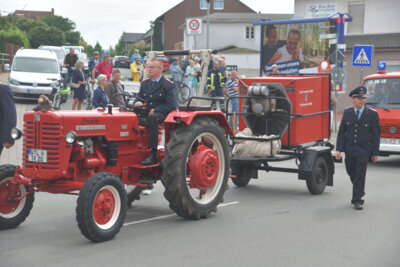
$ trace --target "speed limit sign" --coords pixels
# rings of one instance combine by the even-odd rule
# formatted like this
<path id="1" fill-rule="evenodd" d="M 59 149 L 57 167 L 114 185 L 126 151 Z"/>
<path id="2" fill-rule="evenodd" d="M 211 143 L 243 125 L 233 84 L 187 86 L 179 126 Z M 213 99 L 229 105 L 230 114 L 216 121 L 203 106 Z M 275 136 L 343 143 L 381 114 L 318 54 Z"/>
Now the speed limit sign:
<path id="1" fill-rule="evenodd" d="M 187 34 L 192 35 L 197 35 L 202 34 L 202 19 L 200 18 L 187 18 L 186 21 L 186 30 Z"/>

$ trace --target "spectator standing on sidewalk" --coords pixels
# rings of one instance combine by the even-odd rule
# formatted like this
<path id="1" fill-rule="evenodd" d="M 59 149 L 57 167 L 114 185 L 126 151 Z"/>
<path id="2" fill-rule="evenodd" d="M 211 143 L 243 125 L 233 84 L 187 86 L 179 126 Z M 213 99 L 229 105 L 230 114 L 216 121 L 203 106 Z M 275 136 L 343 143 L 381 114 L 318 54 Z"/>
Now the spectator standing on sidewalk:
<path id="1" fill-rule="evenodd" d="M 95 80 L 95 75 L 97 70 L 98 74 L 98 75 L 102 74 L 106 75 L 108 81 L 111 77 L 111 73 L 113 72 L 113 68 L 111 62 L 111 57 L 110 55 L 106 55 L 104 58 L 104 60 L 98 63 L 92 71 L 92 80 Z"/>
<path id="2" fill-rule="evenodd" d="M 182 74 L 184 73 L 182 69 L 181 68 L 178 63 L 178 59 L 173 57 L 172 62 L 170 66 L 170 69 L 172 77 L 172 81 L 175 83 L 181 81 Z"/>
<path id="3" fill-rule="evenodd" d="M 72 106 L 72 110 L 81 110 L 82 104 L 83 104 L 83 100 L 86 98 L 85 93 L 87 82 L 86 80 L 85 82 L 85 77 L 83 71 L 83 62 L 79 60 L 80 61 L 77 61 L 75 65 L 75 69 L 72 74 L 72 83 L 80 86 L 74 86 L 73 98 L 74 98 Z"/>
<path id="4" fill-rule="evenodd" d="M 15 103 L 10 87 L 4 84 L 0 84 L 0 156 L 4 147 L 8 149 L 13 146 L 15 141 L 11 136 L 11 132 L 12 128 L 16 127 L 16 121 L 17 119 Z"/>
<path id="5" fill-rule="evenodd" d="M 211 97 L 224 97 L 224 94 L 223 89 L 225 85 L 225 82 L 226 78 L 223 74 L 219 68 L 219 64 L 218 61 L 214 60 L 213 63 L 213 69 L 208 73 L 207 82 L 207 91 L 210 92 Z M 219 100 L 220 105 L 222 113 L 223 112 L 225 112 L 224 101 L 225 100 Z M 215 109 L 215 103 L 216 105 L 215 99 L 212 103 L 212 104 Z"/>
<path id="6" fill-rule="evenodd" d="M 194 68 L 197 74 L 196 78 L 198 83 L 200 82 L 201 74 L 202 71 L 200 62 L 200 58 L 196 56 L 194 59 Z"/>
<path id="7" fill-rule="evenodd" d="M 88 65 L 89 71 L 89 73 L 92 73 L 94 68 L 98 65 L 97 64 L 101 62 L 103 60 L 100 57 L 100 55 L 98 51 L 95 51 L 93 55 L 93 58 L 89 61 Z M 98 75 L 97 74 L 97 70 L 95 73 L 95 77 L 96 79 Z"/>
<path id="8" fill-rule="evenodd" d="M 226 88 L 227 92 L 230 97 L 234 97 L 239 96 L 239 91 L 237 74 L 236 70 L 231 72 L 231 77 L 227 80 L 226 84 Z M 231 101 L 232 108 L 231 112 L 234 113 L 238 113 L 239 111 L 239 98 L 232 98 Z M 236 130 L 238 126 L 238 118 L 236 114 L 235 115 L 235 124 L 233 127 L 233 115 L 229 117 L 229 121 L 231 128 Z"/>
<path id="9" fill-rule="evenodd" d="M 132 81 L 139 82 L 142 80 L 144 69 L 145 68 L 143 63 L 141 63 L 141 60 L 139 56 L 136 56 L 135 60 L 130 66 L 132 77 Z"/>
<path id="10" fill-rule="evenodd" d="M 345 164 L 347 172 L 353 185 L 353 192 L 351 202 L 357 210 L 362 210 L 364 201 L 362 198 L 365 194 L 365 184 L 368 161 L 376 162 L 378 160 L 380 140 L 380 134 L 379 117 L 377 112 L 365 106 L 367 90 L 363 85 L 352 90 L 349 95 L 352 99 L 353 107 L 345 109 L 339 129 L 337 137 L 336 152 L 335 156 L 337 160 L 341 160 L 341 153 L 345 151 Z"/>
<path id="11" fill-rule="evenodd" d="M 192 60 L 190 60 L 185 72 L 186 79 L 185 80 L 186 83 L 189 88 L 190 88 L 191 92 L 191 96 L 197 96 L 197 77 L 196 79 L 197 73 L 194 68 L 194 61 Z"/>
<path id="12" fill-rule="evenodd" d="M 140 58 L 140 62 L 143 63 L 143 61 L 142 57 L 139 52 L 141 52 L 137 49 L 134 49 L 134 54 L 132 54 L 131 59 L 131 63 L 135 62 L 136 57 L 139 57 Z"/>

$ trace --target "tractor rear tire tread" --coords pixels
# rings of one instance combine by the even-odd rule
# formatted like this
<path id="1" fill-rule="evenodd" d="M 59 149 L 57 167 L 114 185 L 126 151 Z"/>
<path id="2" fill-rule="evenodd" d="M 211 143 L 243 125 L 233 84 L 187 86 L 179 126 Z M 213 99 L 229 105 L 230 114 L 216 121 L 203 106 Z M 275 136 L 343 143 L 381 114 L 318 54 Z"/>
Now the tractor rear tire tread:
<path id="1" fill-rule="evenodd" d="M 215 211 L 219 203 L 223 202 L 223 195 L 226 189 L 229 173 L 229 159 L 228 146 L 225 137 L 225 133 L 216 120 L 208 118 L 195 119 L 190 126 L 183 126 L 171 133 L 171 138 L 165 149 L 166 153 L 165 157 L 161 163 L 163 174 L 161 180 L 165 188 L 164 197 L 169 201 L 171 209 L 178 215 L 184 218 L 197 220 L 201 218 L 207 218 L 211 212 Z M 186 163 L 186 154 L 189 145 L 193 140 L 193 136 L 203 132 L 205 128 L 214 133 L 222 142 L 226 170 L 220 191 L 214 200 L 206 205 L 197 205 L 186 195 L 190 194 L 187 189 L 185 169 L 181 167 Z"/>

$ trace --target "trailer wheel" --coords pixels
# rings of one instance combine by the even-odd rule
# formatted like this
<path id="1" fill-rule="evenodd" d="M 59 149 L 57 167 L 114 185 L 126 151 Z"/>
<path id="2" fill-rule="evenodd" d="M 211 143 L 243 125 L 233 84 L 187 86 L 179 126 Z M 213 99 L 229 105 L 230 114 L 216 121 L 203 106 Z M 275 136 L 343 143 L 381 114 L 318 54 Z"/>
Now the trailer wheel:
<path id="1" fill-rule="evenodd" d="M 195 119 L 191 125 L 178 127 L 178 129 L 171 133 L 171 138 L 169 142 L 166 146 L 166 154 L 164 159 L 161 163 L 163 171 L 163 175 L 161 180 L 165 188 L 164 196 L 170 202 L 170 208 L 180 216 L 189 219 L 193 219 L 206 218 L 212 211 L 216 211 L 218 206 L 223 200 L 223 196 L 226 189 L 229 172 L 229 157 L 228 146 L 224 131 L 214 119 L 206 118 Z"/>
<path id="2" fill-rule="evenodd" d="M 13 178 L 15 172 L 16 166 L 12 165 L 2 165 L 0 168 L 0 230 L 10 229 L 18 226 L 28 217 L 33 206 L 34 198 L 34 191 L 22 199 L 18 201 L 13 201 L 8 199 L 9 194 L 11 185 L 10 182 Z M 27 186 L 20 184 L 18 190 L 18 196 L 21 196 L 30 190 L 31 188 Z"/>
<path id="3" fill-rule="evenodd" d="M 117 176 L 113 174 L 105 172 L 94 174 L 85 184 L 80 192 L 77 202 L 76 212 L 78 225 L 83 235 L 90 240 L 94 242 L 102 242 L 112 239 L 120 230 L 125 219 L 127 207 L 127 199 L 124 186 Z"/>
<path id="4" fill-rule="evenodd" d="M 125 188 L 126 188 L 127 198 L 127 202 L 128 208 L 130 208 L 132 207 L 132 203 L 136 200 L 140 200 L 140 195 L 143 190 L 146 187 L 138 186 L 134 186 L 126 185 Z"/>
<path id="5" fill-rule="evenodd" d="M 233 174 L 236 175 L 236 178 L 231 179 L 234 184 L 238 187 L 243 187 L 247 186 L 251 178 L 251 170 L 248 169 L 248 168 L 241 166 L 234 165 L 232 168 Z"/>
<path id="6" fill-rule="evenodd" d="M 328 165 L 324 157 L 320 156 L 318 156 L 314 164 L 311 177 L 310 177 L 306 180 L 306 184 L 308 189 L 311 194 L 316 195 L 323 193 L 327 184 L 329 175 L 329 172 Z"/>

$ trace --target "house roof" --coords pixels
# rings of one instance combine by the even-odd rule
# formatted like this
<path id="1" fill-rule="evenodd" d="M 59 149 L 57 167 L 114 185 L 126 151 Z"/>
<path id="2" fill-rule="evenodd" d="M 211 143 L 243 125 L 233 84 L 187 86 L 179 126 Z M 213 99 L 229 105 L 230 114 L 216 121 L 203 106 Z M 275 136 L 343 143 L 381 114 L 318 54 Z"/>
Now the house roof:
<path id="1" fill-rule="evenodd" d="M 163 16 L 177 7 L 187 0 L 184 0 L 182 1 L 171 8 L 159 16 L 158 18 L 162 18 Z M 237 2 L 238 2 L 246 8 L 247 8 L 255 13 L 257 12 L 255 11 L 247 5 L 242 2 L 243 1 L 237 0 Z"/>
<path id="2" fill-rule="evenodd" d="M 345 38 L 346 47 L 351 50 L 352 50 L 353 46 L 362 44 L 365 45 L 373 45 L 375 49 L 380 48 L 400 48 L 400 32 L 396 33 L 373 34 L 351 35 L 346 35 Z"/>
<path id="3" fill-rule="evenodd" d="M 293 14 L 277 14 L 255 13 L 214 13 L 209 15 L 210 22 L 222 22 L 220 23 L 227 22 L 252 22 L 259 19 L 281 20 L 285 20 L 293 18 Z M 205 17 L 202 17 L 203 21 L 207 21 L 207 16 L 203 16 Z"/>
<path id="4" fill-rule="evenodd" d="M 261 51 L 245 48 L 233 47 L 235 48 L 229 48 L 224 50 L 220 50 L 216 51 L 219 53 L 228 54 L 259 54 L 260 52 Z"/>
<path id="5" fill-rule="evenodd" d="M 135 43 L 141 40 L 141 39 L 144 34 L 145 33 L 131 33 L 123 32 L 123 39 L 125 43 Z"/>

